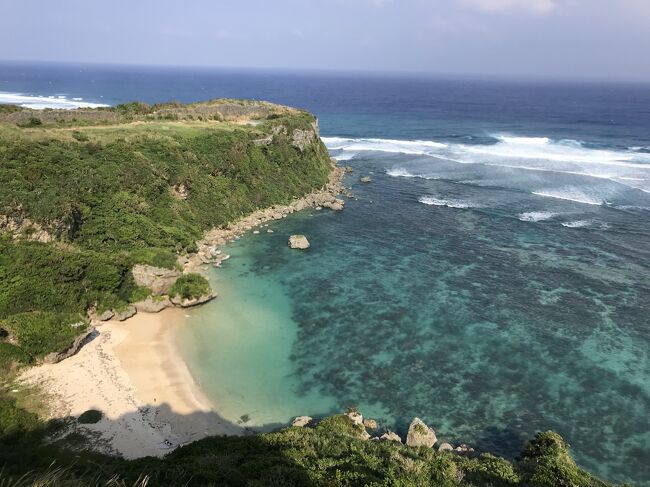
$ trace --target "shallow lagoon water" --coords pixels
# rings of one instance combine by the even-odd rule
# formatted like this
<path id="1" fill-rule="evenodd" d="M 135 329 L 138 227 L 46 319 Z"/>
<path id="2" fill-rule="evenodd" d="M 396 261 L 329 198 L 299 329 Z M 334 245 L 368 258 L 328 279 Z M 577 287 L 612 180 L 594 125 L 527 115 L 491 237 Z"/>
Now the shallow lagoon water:
<path id="1" fill-rule="evenodd" d="M 263 99 L 305 108 L 316 114 L 332 154 L 356 169 L 349 181 L 358 200 L 349 200 L 343 213 L 308 211 L 273 224 L 274 234 L 248 235 L 225 250 L 234 257 L 211 275 L 220 298 L 192 311 L 179 341 L 190 368 L 220 410 L 229 420 L 265 430 L 301 414 L 322 415 L 353 405 L 401 433 L 416 414 L 433 426 L 441 439 L 513 456 L 537 430 L 555 429 L 569 441 L 580 464 L 608 480 L 650 486 L 650 112 L 650 86 L 585 83 L 553 83 L 356 74 L 0 63 L 0 85 L 10 98 L 20 93 L 41 104 L 41 96 L 94 103 L 193 101 L 222 97 Z M 290 251 L 285 244 L 290 233 L 306 233 L 313 245 L 307 252 Z M 372 173 L 373 183 L 357 184 L 359 176 Z"/>
<path id="2" fill-rule="evenodd" d="M 214 286 L 222 295 L 212 304 L 192 311 L 190 326 L 184 328 L 185 357 L 226 419 L 236 422 L 248 414 L 248 425 L 271 427 L 299 415 L 322 415 L 357 404 L 365 414 L 403 433 L 413 416 L 421 417 L 435 428 L 440 439 L 454 443 L 466 442 L 480 449 L 514 457 L 536 431 L 554 429 L 568 439 L 580 464 L 611 480 L 646 479 L 650 439 L 648 431 L 650 282 L 647 271 L 648 229 L 638 226 L 642 210 L 621 210 L 430 179 L 389 176 L 394 164 L 408 164 L 403 157 L 372 153 L 346 161 L 356 169 L 348 179 L 355 196 L 341 213 L 310 210 L 271 224 L 274 233 L 249 234 L 225 249 L 233 257 L 212 274 Z M 455 207 L 421 203 L 421 195 L 433 195 L 448 201 L 483 201 L 481 207 Z M 306 253 L 289 249 L 286 242 L 291 233 L 305 233 L 313 245 Z M 577 218 L 597 223 L 570 228 L 562 224 Z M 522 217 L 522 213 L 540 213 L 542 209 L 553 216 L 541 218 Z M 356 182 L 359 175 L 373 173 L 370 185 Z"/>

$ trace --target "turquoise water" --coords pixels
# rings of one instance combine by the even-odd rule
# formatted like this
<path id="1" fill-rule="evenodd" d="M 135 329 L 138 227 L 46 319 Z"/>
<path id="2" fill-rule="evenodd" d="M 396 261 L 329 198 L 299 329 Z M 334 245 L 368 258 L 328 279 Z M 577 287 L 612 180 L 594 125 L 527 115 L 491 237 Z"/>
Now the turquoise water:
<path id="1" fill-rule="evenodd" d="M 274 234 L 248 235 L 225 250 L 234 256 L 211 275 L 220 298 L 192 311 L 180 340 L 191 369 L 220 410 L 231 421 L 264 430 L 302 414 L 322 415 L 354 405 L 400 433 L 415 414 L 433 426 L 442 440 L 471 443 L 476 449 L 514 456 L 537 430 L 555 429 L 568 440 L 579 463 L 611 481 L 650 485 L 650 90 L 648 85 L 553 83 L 325 73 L 0 63 L 0 102 L 27 96 L 27 104 L 43 104 L 41 95 L 71 104 L 78 102 L 100 103 L 194 101 L 226 96 L 263 99 L 305 108 L 316 114 L 331 154 L 356 169 L 349 181 L 358 200 L 349 200 L 343 213 L 310 211 L 273 223 Z M 306 233 L 313 245 L 307 252 L 290 251 L 285 243 L 291 233 Z M 372 173 L 372 184 L 357 184 L 358 176 Z"/>
<path id="2" fill-rule="evenodd" d="M 354 404 L 386 426 L 403 432 L 411 418 L 418 415 L 434 426 L 440 438 L 453 442 L 466 442 L 483 450 L 514 456 L 537 430 L 556 429 L 570 442 L 581 465 L 615 480 L 648 478 L 648 338 L 650 282 L 645 264 L 637 258 L 648 235 L 638 228 L 636 238 L 622 239 L 613 226 L 638 225 L 638 210 L 622 210 L 494 189 L 484 190 L 433 179 L 392 176 L 396 164 L 405 168 L 411 163 L 402 156 L 373 153 L 346 161 L 358 171 L 349 178 L 356 199 L 349 199 L 343 213 L 311 210 L 272 224 L 275 233 L 249 234 L 224 250 L 233 257 L 211 275 L 220 296 L 213 304 L 194 310 L 183 339 L 190 366 L 226 418 L 237 423 L 246 414 L 249 426 L 270 428 L 301 414 L 319 416 Z M 292 251 L 286 244 L 291 233 L 306 233 L 313 246 L 306 252 Z M 433 195 L 455 201 L 457 207 L 421 203 L 421 195 Z M 371 185 L 355 183 L 360 174 L 374 173 Z M 567 221 L 591 221 L 586 226 L 566 226 Z M 457 203 L 481 200 L 482 206 Z M 523 209 L 537 216 L 522 216 Z"/>

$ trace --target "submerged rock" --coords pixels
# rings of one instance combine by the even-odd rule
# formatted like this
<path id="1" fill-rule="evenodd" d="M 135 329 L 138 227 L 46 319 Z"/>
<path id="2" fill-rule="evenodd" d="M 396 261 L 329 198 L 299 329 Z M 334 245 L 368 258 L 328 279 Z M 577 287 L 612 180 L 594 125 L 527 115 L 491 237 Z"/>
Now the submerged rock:
<path id="1" fill-rule="evenodd" d="M 291 249 L 306 249 L 310 247 L 310 244 L 307 238 L 303 235 L 291 235 L 288 243 Z"/>
<path id="2" fill-rule="evenodd" d="M 124 309 L 119 311 L 115 311 L 115 318 L 119 321 L 124 321 L 133 316 L 137 313 L 137 311 L 135 307 L 131 305 L 129 305 Z"/>
<path id="3" fill-rule="evenodd" d="M 423 421 L 416 417 L 411 423 L 408 431 L 406 445 L 414 447 L 418 447 L 422 446 L 430 448 L 436 443 L 437 439 L 434 430 L 427 426 Z"/>
<path id="4" fill-rule="evenodd" d="M 299 416 L 294 419 L 292 423 L 292 426 L 297 427 L 304 427 L 308 425 L 313 419 L 312 417 L 306 416 Z"/>
<path id="5" fill-rule="evenodd" d="M 380 440 L 387 441 L 393 441 L 401 443 L 402 441 L 401 437 L 395 433 L 390 431 L 385 432 L 380 438 Z"/>

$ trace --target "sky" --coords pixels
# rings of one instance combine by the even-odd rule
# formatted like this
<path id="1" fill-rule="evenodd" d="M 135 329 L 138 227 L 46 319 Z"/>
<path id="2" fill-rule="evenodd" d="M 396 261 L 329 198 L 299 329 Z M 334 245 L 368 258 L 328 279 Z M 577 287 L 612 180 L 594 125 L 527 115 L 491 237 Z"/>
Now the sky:
<path id="1" fill-rule="evenodd" d="M 0 35 L 0 60 L 83 62 L 99 63 L 377 71 L 398 71 L 487 76 L 639 80 L 650 81 L 650 0 L 176 0 L 0 0 L 0 14 L 3 19 Z"/>

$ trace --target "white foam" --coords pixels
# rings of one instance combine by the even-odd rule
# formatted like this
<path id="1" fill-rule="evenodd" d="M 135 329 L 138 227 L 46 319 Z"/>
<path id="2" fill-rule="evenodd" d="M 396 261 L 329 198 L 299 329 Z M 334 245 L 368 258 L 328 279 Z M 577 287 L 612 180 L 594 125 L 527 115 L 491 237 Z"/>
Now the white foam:
<path id="1" fill-rule="evenodd" d="M 358 154 L 353 152 L 348 153 L 344 152 L 343 153 L 333 156 L 332 157 L 338 161 L 347 161 L 353 159 Z"/>
<path id="2" fill-rule="evenodd" d="M 527 212 L 519 214 L 518 217 L 521 221 L 532 222 L 536 222 L 548 220 L 558 215 L 558 213 L 545 211 L 538 211 L 536 212 Z"/>
<path id="3" fill-rule="evenodd" d="M 479 208 L 482 206 L 474 203 L 458 200 L 438 198 L 433 196 L 421 196 L 418 201 L 423 204 L 437 206 L 441 206 L 460 209 L 473 208 Z"/>
<path id="4" fill-rule="evenodd" d="M 0 104 L 12 104 L 27 108 L 36 109 L 43 109 L 47 108 L 60 109 L 90 108 L 105 107 L 110 106 L 105 104 L 86 102 L 81 101 L 81 99 L 67 99 L 64 95 L 50 96 L 27 95 L 18 93 L 14 93 L 0 92 Z"/>
<path id="5" fill-rule="evenodd" d="M 570 228 L 581 228 L 586 227 L 592 224 L 592 220 L 575 220 L 577 221 L 562 222 L 561 225 Z"/>
<path id="6" fill-rule="evenodd" d="M 571 189 L 559 189 L 544 192 L 538 191 L 534 191 L 533 194 L 540 196 L 576 202 L 579 203 L 593 205 L 602 205 L 606 201 L 587 195 L 583 192 Z"/>
<path id="7" fill-rule="evenodd" d="M 394 139 L 362 138 L 358 139 L 335 137 L 322 137 L 322 139 L 328 149 L 333 150 L 358 151 L 372 151 L 411 154 L 430 154 L 432 150 L 436 150 L 446 148 L 447 144 L 432 141 L 420 140 L 400 140 Z"/>

